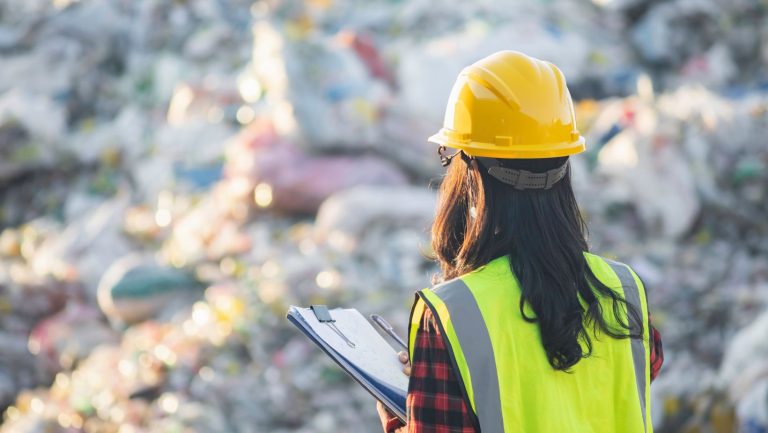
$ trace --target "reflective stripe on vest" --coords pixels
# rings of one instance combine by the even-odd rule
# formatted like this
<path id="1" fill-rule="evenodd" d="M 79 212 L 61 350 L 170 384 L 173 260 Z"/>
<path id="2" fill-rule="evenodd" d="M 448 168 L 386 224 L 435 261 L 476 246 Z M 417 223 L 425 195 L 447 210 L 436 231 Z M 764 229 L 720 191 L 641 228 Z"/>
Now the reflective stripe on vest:
<path id="1" fill-rule="evenodd" d="M 492 344 L 481 312 L 474 297 L 465 283 L 460 278 L 434 288 L 433 292 L 444 302 L 454 319 L 454 328 L 464 350 L 465 359 L 472 377 L 472 390 L 483 390 L 474 395 L 476 413 L 481 422 L 482 431 L 489 433 L 504 433 L 501 409 L 501 402 L 498 377 L 496 373 L 497 369 Z M 487 370 L 487 374 L 473 374 L 471 373 Z"/>
<path id="2" fill-rule="evenodd" d="M 631 339 L 632 355 L 634 365 L 636 386 L 643 418 L 644 427 L 647 431 L 645 392 L 645 383 L 646 365 L 645 350 L 642 339 Z M 626 301 L 631 305 L 635 306 L 638 311 L 642 311 L 640 299 L 640 293 L 634 278 L 629 269 L 626 265 L 606 259 L 606 261 L 619 278 L 623 288 Z M 632 334 L 642 333 L 642 323 L 637 323 L 632 316 L 628 318 Z"/>
<path id="3" fill-rule="evenodd" d="M 628 432 L 645 432 L 652 430 L 647 419 L 647 387 L 646 383 L 648 350 L 642 339 L 618 340 L 607 337 L 592 340 L 595 347 L 594 356 L 574 366 L 574 374 L 556 372 L 549 366 L 535 325 L 524 323 L 516 324 L 507 331 L 500 331 L 505 326 L 512 326 L 507 317 L 520 311 L 510 311 L 519 299 L 519 292 L 506 259 L 500 264 L 497 259 L 478 271 L 420 292 L 414 307 L 410 332 L 412 357 L 413 341 L 423 307 L 429 307 L 436 317 L 453 362 L 460 376 L 470 406 L 479 421 L 482 433 L 503 433 L 507 431 L 535 431 L 545 433 L 567 426 L 569 432 L 611 432 L 614 425 Z M 616 290 L 623 289 L 625 299 L 646 317 L 645 294 L 640 291 L 633 272 L 625 265 L 589 255 L 588 260 L 598 278 Z M 616 399 L 604 407 L 616 407 L 616 416 L 601 413 L 594 404 L 602 405 L 601 398 Z M 626 316 L 632 331 L 647 337 L 647 328 Z M 587 417 L 606 417 L 606 429 L 594 428 L 595 419 L 580 419 Z M 497 298 L 506 285 L 512 286 L 508 299 Z M 540 385 L 549 393 L 542 400 L 536 388 Z M 587 374 L 586 385 L 571 378 Z M 519 341 L 510 348 L 508 340 L 514 335 Z M 618 369 L 603 375 L 599 368 Z M 600 358 L 588 367 L 583 364 L 593 358 Z M 519 378 L 517 370 L 528 372 L 527 377 Z M 485 278 L 482 272 L 499 274 Z M 531 406 L 547 413 L 532 412 Z M 502 348 L 502 352 L 494 351 L 495 344 Z M 593 382 L 601 386 L 589 387 Z M 489 319 L 493 327 L 488 329 Z"/>

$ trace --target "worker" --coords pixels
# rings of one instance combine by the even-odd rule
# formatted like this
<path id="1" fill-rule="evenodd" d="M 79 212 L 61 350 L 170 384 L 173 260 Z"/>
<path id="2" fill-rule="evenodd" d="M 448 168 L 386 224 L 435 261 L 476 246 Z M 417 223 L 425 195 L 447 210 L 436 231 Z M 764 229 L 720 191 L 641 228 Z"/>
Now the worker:
<path id="1" fill-rule="evenodd" d="M 651 326 L 644 284 L 630 266 L 589 253 L 585 236 L 586 228 L 572 190 L 570 156 L 585 151 L 585 140 L 576 127 L 572 101 L 562 73 L 554 64 L 512 51 L 501 51 L 462 70 L 450 94 L 442 129 L 429 140 L 437 145 L 442 164 L 448 167 L 440 188 L 436 215 L 432 228 L 432 248 L 440 268 L 439 284 L 417 293 L 411 316 L 408 353 L 400 354 L 410 378 L 406 402 L 407 424 L 402 423 L 378 403 L 379 414 L 386 433 L 504 433 L 631 433 L 652 432 L 649 387 L 664 360 L 658 332 Z"/>

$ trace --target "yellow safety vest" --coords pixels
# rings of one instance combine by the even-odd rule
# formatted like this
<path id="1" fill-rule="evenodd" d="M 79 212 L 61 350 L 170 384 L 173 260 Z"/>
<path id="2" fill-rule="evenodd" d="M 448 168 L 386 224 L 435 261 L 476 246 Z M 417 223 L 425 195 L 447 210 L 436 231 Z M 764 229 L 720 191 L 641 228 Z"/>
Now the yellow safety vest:
<path id="1" fill-rule="evenodd" d="M 415 338 L 424 308 L 430 308 L 436 318 L 453 363 L 460 376 L 466 398 L 479 423 L 482 433 L 522 432 L 527 433 L 631 433 L 652 432 L 650 413 L 649 328 L 647 321 L 648 313 L 645 292 L 638 277 L 628 266 L 586 253 L 587 263 L 600 280 L 642 311 L 643 323 L 630 323 L 633 331 L 643 327 L 643 339 L 616 339 L 604 334 L 593 337 L 593 355 L 578 362 L 569 373 L 552 369 L 540 340 L 538 325 L 524 321 L 519 309 L 521 290 L 510 268 L 508 257 L 500 257 L 473 272 L 418 293 L 411 316 L 409 339 L 412 358 Z M 601 299 L 608 324 L 616 324 L 610 299 Z M 531 310 L 526 310 L 528 317 L 535 316 Z"/>

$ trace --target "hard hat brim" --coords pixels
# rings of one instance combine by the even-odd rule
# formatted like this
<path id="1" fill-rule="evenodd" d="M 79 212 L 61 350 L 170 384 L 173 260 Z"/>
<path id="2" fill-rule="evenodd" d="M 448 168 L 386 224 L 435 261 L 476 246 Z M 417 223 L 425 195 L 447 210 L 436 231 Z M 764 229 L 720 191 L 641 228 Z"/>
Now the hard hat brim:
<path id="1" fill-rule="evenodd" d="M 483 143 L 471 141 L 464 141 L 448 136 L 442 131 L 429 137 L 428 142 L 461 150 L 470 156 L 485 157 L 504 159 L 528 159 L 553 158 L 573 155 L 585 151 L 586 145 L 584 137 L 579 134 L 576 140 L 558 143 L 547 143 L 545 147 L 538 144 L 518 144 L 506 146 L 500 146 L 495 143 Z"/>

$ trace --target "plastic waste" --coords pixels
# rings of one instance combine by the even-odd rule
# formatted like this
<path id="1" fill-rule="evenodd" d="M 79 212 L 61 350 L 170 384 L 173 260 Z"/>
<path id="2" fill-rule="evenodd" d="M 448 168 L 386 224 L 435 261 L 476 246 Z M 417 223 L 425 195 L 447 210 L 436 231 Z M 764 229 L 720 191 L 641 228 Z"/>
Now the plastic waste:
<path id="1" fill-rule="evenodd" d="M 385 230 L 387 226 L 392 229 L 410 228 L 426 233 L 434 215 L 436 200 L 435 194 L 422 187 L 401 187 L 359 186 L 342 191 L 331 196 L 323 203 L 318 211 L 314 229 L 314 237 L 321 242 L 328 242 L 332 245 L 354 248 L 359 240 L 364 238 L 368 229 Z M 353 220 L 348 216 L 352 214 L 357 215 Z"/>
<path id="2" fill-rule="evenodd" d="M 290 142 L 278 137 L 268 121 L 264 121 L 231 144 L 227 166 L 224 171 L 232 177 L 246 183 L 254 189 L 253 198 L 255 206 L 287 212 L 310 213 L 315 212 L 322 202 L 333 193 L 359 185 L 385 185 L 398 186 L 407 184 L 407 177 L 395 164 L 374 155 L 349 156 L 345 155 L 316 155 L 308 154 Z"/>
<path id="3" fill-rule="evenodd" d="M 630 263 L 647 285 L 654 325 L 661 329 L 667 356 L 663 371 L 652 387 L 656 431 L 766 432 L 764 316 L 768 303 L 768 161 L 765 78 L 768 7 L 760 2 L 593 0 L 445 2 L 437 10 L 431 1 L 230 0 L 142 1 L 0 0 L 0 348 L 0 433 L 82 432 L 155 433 L 202 431 L 216 433 L 380 431 L 370 398 L 282 320 L 288 304 L 356 305 L 367 313 L 383 314 L 403 335 L 413 291 L 428 285 L 437 268 L 430 258 L 428 229 L 442 168 L 426 137 L 439 128 L 450 86 L 461 67 L 497 49 L 518 49 L 562 66 L 574 99 L 579 130 L 587 136 L 588 154 L 571 160 L 580 207 L 589 226 L 591 250 Z M 129 265 L 120 260 L 135 253 L 148 261 Z"/>
<path id="4" fill-rule="evenodd" d="M 114 324 L 128 324 L 143 321 L 153 317 L 159 318 L 161 312 L 165 311 L 166 315 L 173 309 L 178 309 L 186 304 L 190 304 L 201 295 L 202 284 L 186 272 L 182 270 L 158 266 L 153 260 L 136 256 L 128 256 L 115 261 L 104 274 L 97 289 L 98 304 L 105 316 Z"/>

